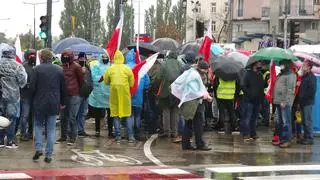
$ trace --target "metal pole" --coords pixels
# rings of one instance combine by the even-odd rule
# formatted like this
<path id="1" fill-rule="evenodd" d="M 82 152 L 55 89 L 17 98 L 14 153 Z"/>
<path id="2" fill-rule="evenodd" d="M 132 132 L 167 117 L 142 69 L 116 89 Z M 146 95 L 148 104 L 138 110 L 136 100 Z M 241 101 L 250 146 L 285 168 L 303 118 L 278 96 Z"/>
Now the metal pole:
<path id="1" fill-rule="evenodd" d="M 132 40 L 130 41 L 132 45 L 134 42 L 135 35 L 134 28 L 134 22 L 133 24 L 134 20 L 134 9 L 133 0 L 131 0 L 131 7 L 132 9 L 131 10 L 133 11 L 131 15 L 131 20 L 132 24 L 131 29 L 131 33 L 129 33 L 133 36 L 130 38 Z"/>
<path id="2" fill-rule="evenodd" d="M 197 36 L 196 29 L 196 5 L 194 2 L 194 7 L 193 11 L 194 17 L 193 22 L 193 26 L 194 38 L 195 42 L 197 37 L 196 34 Z"/>
<path id="3" fill-rule="evenodd" d="M 286 49 L 287 47 L 287 33 L 288 17 L 288 2 L 289 1 L 285 0 L 284 15 L 285 16 L 284 19 L 284 44 L 283 42 L 284 46 L 283 48 Z"/>
<path id="4" fill-rule="evenodd" d="M 233 34 L 232 35 L 233 31 L 233 20 L 232 22 L 233 18 L 233 0 L 229 0 L 229 9 L 228 24 L 228 28 L 227 33 L 228 31 L 227 38 L 227 42 L 230 43 L 232 42 Z"/>
<path id="5" fill-rule="evenodd" d="M 138 0 L 138 29 L 137 44 L 137 48 L 139 48 L 140 33 L 140 0 Z"/>
<path id="6" fill-rule="evenodd" d="M 35 16 L 36 12 L 35 14 L 36 4 L 33 4 L 34 10 L 34 19 L 33 32 L 34 30 L 33 35 L 33 49 L 36 49 L 36 29 L 35 31 L 36 27 L 36 14 Z"/>
<path id="7" fill-rule="evenodd" d="M 47 43 L 47 47 L 50 48 L 52 47 L 52 36 L 51 32 L 52 16 L 52 0 L 47 0 L 47 9 L 48 25 L 48 36 Z"/>

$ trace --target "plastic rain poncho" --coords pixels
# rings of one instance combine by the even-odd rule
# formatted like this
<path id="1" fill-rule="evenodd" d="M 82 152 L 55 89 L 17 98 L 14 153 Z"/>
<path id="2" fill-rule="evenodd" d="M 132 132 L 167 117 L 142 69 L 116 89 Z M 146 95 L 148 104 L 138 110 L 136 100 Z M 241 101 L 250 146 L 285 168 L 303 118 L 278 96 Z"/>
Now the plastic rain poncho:
<path id="1" fill-rule="evenodd" d="M 108 85 L 110 85 L 110 105 L 111 117 L 121 117 L 119 118 L 127 117 L 131 116 L 131 98 L 130 89 L 134 84 L 134 78 L 132 70 L 126 65 L 124 63 L 124 58 L 123 54 L 119 51 L 118 50 L 115 54 L 114 59 L 114 64 L 112 64 L 109 70 L 105 73 L 104 78 L 104 82 Z"/>

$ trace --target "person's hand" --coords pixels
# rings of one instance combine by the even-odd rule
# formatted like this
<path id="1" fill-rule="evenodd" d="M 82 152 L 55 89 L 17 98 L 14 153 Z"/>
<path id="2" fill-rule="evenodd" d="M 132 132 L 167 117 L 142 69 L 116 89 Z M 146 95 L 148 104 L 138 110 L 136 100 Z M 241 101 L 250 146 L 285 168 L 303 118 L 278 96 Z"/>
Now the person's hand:
<path id="1" fill-rule="evenodd" d="M 208 102 L 212 103 L 213 99 L 210 95 L 207 99 Z"/>
<path id="2" fill-rule="evenodd" d="M 281 108 L 285 108 L 286 107 L 286 103 L 281 103 L 280 106 Z"/>
<path id="3" fill-rule="evenodd" d="M 100 83 L 101 82 L 104 80 L 103 76 L 101 76 L 98 82 Z"/>
<path id="4" fill-rule="evenodd" d="M 60 109 L 65 109 L 67 107 L 64 105 L 60 105 Z"/>

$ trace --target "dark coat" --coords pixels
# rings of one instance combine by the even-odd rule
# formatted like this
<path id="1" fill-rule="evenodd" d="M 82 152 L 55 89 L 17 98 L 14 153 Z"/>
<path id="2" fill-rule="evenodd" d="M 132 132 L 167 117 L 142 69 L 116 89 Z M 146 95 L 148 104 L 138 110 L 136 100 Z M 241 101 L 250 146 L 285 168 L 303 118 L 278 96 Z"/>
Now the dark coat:
<path id="1" fill-rule="evenodd" d="M 248 101 L 252 103 L 259 103 L 263 102 L 264 96 L 264 94 L 265 82 L 261 73 L 252 71 L 253 70 L 247 70 L 245 74 L 245 76 L 241 85 L 241 89 L 243 90 L 244 94 L 244 98 Z"/>
<path id="2" fill-rule="evenodd" d="M 66 84 L 69 96 L 79 96 L 80 94 L 80 89 L 82 86 L 84 79 L 84 71 L 83 73 L 82 68 L 78 63 L 74 62 L 71 62 L 69 63 L 63 64 L 63 71 Z"/>
<path id="3" fill-rule="evenodd" d="M 32 74 L 33 68 L 34 66 L 26 62 L 26 63 L 23 64 L 23 68 L 24 67 L 28 77 L 27 79 L 27 83 L 25 87 L 21 89 L 21 97 L 22 99 L 29 98 L 27 99 L 31 98 L 32 94 L 32 92 L 30 90 L 31 72 Z"/>
<path id="4" fill-rule="evenodd" d="M 308 73 L 302 77 L 302 80 L 299 92 L 299 102 L 301 106 L 313 105 L 315 100 L 315 96 L 317 85 L 315 74 L 314 76 L 313 73 Z"/>
<path id="5" fill-rule="evenodd" d="M 44 63 L 35 67 L 32 73 L 31 78 L 30 88 L 32 92 L 33 98 L 33 109 L 35 112 L 46 113 L 46 115 L 57 115 L 60 110 L 60 105 L 65 105 L 67 96 L 67 90 L 63 73 L 62 68 L 56 65 L 49 63 Z"/>

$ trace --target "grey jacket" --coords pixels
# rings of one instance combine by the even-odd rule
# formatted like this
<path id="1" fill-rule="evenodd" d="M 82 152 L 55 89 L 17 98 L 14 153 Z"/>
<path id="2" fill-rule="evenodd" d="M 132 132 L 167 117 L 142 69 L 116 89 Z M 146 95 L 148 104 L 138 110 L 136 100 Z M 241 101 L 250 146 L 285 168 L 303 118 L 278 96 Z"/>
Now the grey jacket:
<path id="1" fill-rule="evenodd" d="M 292 106 L 294 101 L 295 95 L 296 79 L 296 75 L 290 71 L 280 74 L 280 75 L 277 79 L 275 85 L 273 95 L 273 103 L 278 105 L 282 103 L 284 103 L 288 104 Z"/>

